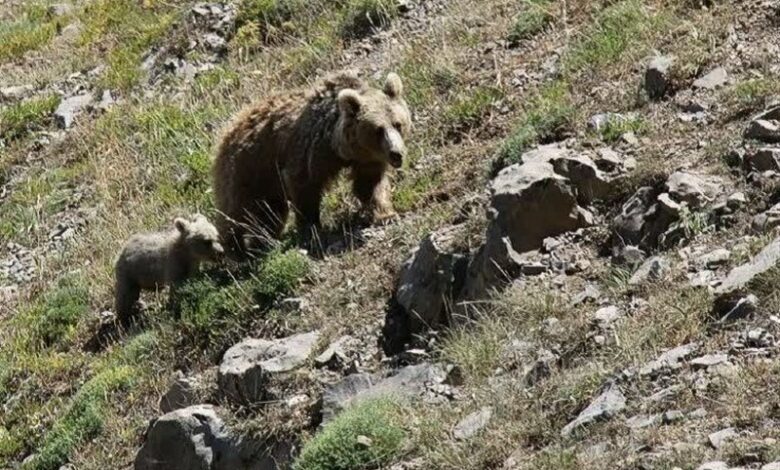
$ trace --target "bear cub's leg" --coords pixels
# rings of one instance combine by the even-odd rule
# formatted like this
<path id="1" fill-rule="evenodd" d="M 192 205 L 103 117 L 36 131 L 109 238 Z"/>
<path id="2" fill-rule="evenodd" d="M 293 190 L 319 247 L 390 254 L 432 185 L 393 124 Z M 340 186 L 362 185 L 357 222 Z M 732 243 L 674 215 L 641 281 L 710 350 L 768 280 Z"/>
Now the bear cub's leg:
<path id="1" fill-rule="evenodd" d="M 356 167 L 353 171 L 353 193 L 361 203 L 364 209 L 370 216 L 374 222 L 380 222 L 394 217 L 397 215 L 392 204 L 391 197 L 391 192 L 389 179 L 384 165 L 366 165 L 368 166 Z"/>

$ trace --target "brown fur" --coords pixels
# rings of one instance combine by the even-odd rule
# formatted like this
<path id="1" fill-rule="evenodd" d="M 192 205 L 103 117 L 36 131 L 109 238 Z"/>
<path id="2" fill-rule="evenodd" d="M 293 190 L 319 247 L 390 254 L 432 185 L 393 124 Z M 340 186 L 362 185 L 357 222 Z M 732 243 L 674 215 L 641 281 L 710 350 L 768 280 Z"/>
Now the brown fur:
<path id="1" fill-rule="evenodd" d="M 115 289 L 115 306 L 117 317 L 122 325 L 126 326 L 131 322 L 135 304 L 139 297 L 141 290 L 151 290 L 170 286 L 174 287 L 197 272 L 201 262 L 218 260 L 224 252 L 217 230 L 204 216 L 197 214 L 190 220 L 178 218 L 174 221 L 174 227 L 168 231 L 138 234 L 131 237 L 126 244 L 116 262 L 115 269 L 116 284 Z"/>
<path id="2" fill-rule="evenodd" d="M 218 150 L 213 172 L 216 207 L 222 213 L 217 225 L 225 238 L 242 248 L 247 225 L 275 238 L 281 234 L 288 216 L 288 200 L 296 211 L 298 230 L 305 239 L 319 226 L 321 198 L 329 185 L 342 170 L 351 169 L 354 194 L 376 220 L 394 216 L 386 170 L 390 165 L 399 166 L 406 152 L 404 140 L 411 126 L 409 111 L 403 98 L 401 80 L 394 74 L 389 75 L 384 91 L 369 87 L 354 75 L 340 74 L 326 80 L 312 91 L 292 93 L 270 97 L 247 108 L 240 113 L 224 135 Z"/>

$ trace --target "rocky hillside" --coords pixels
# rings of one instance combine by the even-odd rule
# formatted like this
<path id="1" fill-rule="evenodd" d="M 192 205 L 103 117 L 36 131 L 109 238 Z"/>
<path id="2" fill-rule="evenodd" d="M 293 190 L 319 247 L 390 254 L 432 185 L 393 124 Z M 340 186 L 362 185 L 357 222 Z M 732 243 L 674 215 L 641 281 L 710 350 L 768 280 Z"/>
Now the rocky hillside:
<path id="1" fill-rule="evenodd" d="M 780 11 L 776 0 L 242 0 L 208 3 L 185 0 L 74 0 L 67 2 L 0 0 L 0 469 L 247 469 L 344 470 L 357 469 L 780 469 L 780 235 Z M 182 287 L 173 300 L 182 317 L 175 320 L 165 292 L 145 294 L 141 321 L 127 332 L 115 327 L 113 308 L 113 260 L 132 233 L 170 227 L 174 217 L 199 212 L 214 215 L 209 171 L 220 130 L 241 107 L 268 94 L 310 87 L 329 73 L 351 68 L 376 85 L 392 70 L 401 75 L 414 123 L 410 160 L 392 175 L 397 218 L 384 225 L 365 225 L 345 180 L 329 191 L 324 208 L 323 258 L 299 251 L 292 229 L 266 256 L 249 262 L 215 264 Z"/>

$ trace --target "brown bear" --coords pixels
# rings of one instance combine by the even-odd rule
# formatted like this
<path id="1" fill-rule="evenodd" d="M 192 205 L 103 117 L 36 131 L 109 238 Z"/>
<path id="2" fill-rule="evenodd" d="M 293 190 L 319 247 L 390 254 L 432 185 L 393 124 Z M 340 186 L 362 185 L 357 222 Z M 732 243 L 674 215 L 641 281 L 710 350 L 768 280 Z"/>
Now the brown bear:
<path id="1" fill-rule="evenodd" d="M 243 250 L 248 242 L 247 234 L 259 233 L 269 238 L 278 238 L 285 226 L 289 211 L 288 201 L 295 212 L 298 231 L 306 245 L 320 226 L 320 206 L 323 193 L 342 170 L 350 169 L 354 194 L 374 221 L 386 219 L 395 215 L 387 172 L 389 166 L 399 168 L 407 153 L 405 142 L 411 127 L 411 116 L 403 95 L 402 81 L 394 72 L 388 75 L 382 90 L 371 87 L 353 73 L 340 73 L 325 80 L 313 90 L 270 97 L 243 110 L 226 132 L 218 149 L 213 171 L 215 202 L 220 215 L 217 223 L 221 234 L 231 246 Z"/>
<path id="2" fill-rule="evenodd" d="M 168 285 L 172 288 L 196 273 L 201 262 L 218 260 L 224 253 L 216 227 L 204 216 L 197 214 L 189 220 L 176 218 L 172 229 L 168 231 L 138 234 L 131 236 L 115 263 L 115 306 L 117 317 L 123 327 L 131 323 L 135 304 L 142 289 L 157 289 Z"/>

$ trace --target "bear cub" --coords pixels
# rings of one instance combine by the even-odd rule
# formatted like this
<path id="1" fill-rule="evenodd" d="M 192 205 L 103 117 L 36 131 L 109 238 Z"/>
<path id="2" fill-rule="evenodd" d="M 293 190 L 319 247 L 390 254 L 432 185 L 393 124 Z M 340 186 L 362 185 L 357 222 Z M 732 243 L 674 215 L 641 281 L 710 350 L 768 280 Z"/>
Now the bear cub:
<path id="1" fill-rule="evenodd" d="M 219 240 L 219 233 L 213 224 L 203 215 L 197 214 L 188 220 L 183 218 L 175 218 L 173 228 L 167 231 L 137 234 L 130 238 L 118 258 L 115 265 L 116 286 L 115 297 L 115 306 L 117 317 L 123 327 L 130 325 L 133 316 L 135 304 L 139 298 L 141 290 L 151 290 L 169 286 L 173 289 L 180 283 L 197 272 L 202 262 L 219 260 L 224 255 L 224 250 Z"/>

